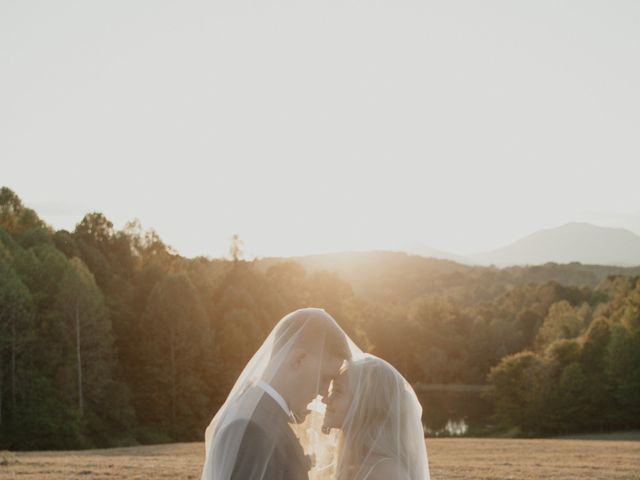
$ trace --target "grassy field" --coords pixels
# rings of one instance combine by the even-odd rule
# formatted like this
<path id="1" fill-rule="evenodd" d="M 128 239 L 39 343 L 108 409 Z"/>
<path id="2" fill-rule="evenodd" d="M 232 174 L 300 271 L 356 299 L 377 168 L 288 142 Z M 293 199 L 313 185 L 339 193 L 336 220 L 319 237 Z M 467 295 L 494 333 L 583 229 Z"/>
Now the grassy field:
<path id="1" fill-rule="evenodd" d="M 432 479 L 502 480 L 507 479 L 556 479 L 560 480 L 585 479 L 611 479 L 640 480 L 640 441 L 585 440 L 443 439 L 427 439 Z M 184 443 L 164 445 L 70 452 L 0 452 L 0 478 L 25 480 L 90 479 L 112 480 L 121 479 L 141 480 L 162 479 L 188 480 L 200 478 L 200 470 L 203 458 L 203 443 Z"/>
<path id="2" fill-rule="evenodd" d="M 615 432 L 607 433 L 602 433 L 580 434 L 561 436 L 555 438 L 562 439 L 587 440 L 631 440 L 640 441 L 640 431 L 634 431 Z"/>

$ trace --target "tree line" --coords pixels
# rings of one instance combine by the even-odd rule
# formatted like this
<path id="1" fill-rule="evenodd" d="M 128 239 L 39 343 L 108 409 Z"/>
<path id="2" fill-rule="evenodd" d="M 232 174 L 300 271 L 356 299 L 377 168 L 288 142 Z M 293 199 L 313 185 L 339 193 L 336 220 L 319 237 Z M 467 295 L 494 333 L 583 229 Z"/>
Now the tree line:
<path id="1" fill-rule="evenodd" d="M 637 277 L 574 265 L 546 267 L 542 280 L 540 267 L 509 269 L 461 266 L 454 263 L 388 252 L 370 252 L 349 272 L 301 259 L 271 259 L 243 260 L 238 237 L 233 240 L 230 259 L 183 258 L 155 233 L 134 220 L 118 231 L 102 213 L 89 213 L 70 231 L 52 229 L 9 188 L 0 189 L 0 449 L 66 449 L 201 440 L 205 428 L 240 371 L 274 325 L 286 313 L 303 306 L 321 306 L 331 313 L 358 344 L 395 364 L 411 383 L 492 383 L 501 422 L 526 434 L 578 431 L 588 428 L 637 428 L 640 366 L 638 340 L 640 288 Z M 612 411 L 595 424 L 593 411 Z M 567 278 L 587 278 L 583 285 L 566 284 Z M 549 278 L 548 271 L 558 272 L 557 281 Z"/>

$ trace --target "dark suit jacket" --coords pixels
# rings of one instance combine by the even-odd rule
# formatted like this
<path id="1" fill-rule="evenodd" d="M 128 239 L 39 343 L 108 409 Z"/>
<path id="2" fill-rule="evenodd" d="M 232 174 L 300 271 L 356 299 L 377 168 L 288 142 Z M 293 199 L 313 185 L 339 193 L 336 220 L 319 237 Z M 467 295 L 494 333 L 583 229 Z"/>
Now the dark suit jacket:
<path id="1" fill-rule="evenodd" d="M 227 442 L 236 442 L 240 438 L 240 444 L 233 467 L 224 470 L 232 471 L 229 480 L 308 480 L 308 461 L 300 444 L 289 424 L 289 418 L 277 402 L 268 394 L 258 387 L 252 387 L 253 391 L 245 392 L 245 395 L 260 395 L 259 400 L 251 418 L 234 420 L 220 432 L 220 437 L 215 440 L 223 445 Z M 228 462 L 234 459 L 222 458 L 218 455 L 214 457 L 214 462 Z"/>

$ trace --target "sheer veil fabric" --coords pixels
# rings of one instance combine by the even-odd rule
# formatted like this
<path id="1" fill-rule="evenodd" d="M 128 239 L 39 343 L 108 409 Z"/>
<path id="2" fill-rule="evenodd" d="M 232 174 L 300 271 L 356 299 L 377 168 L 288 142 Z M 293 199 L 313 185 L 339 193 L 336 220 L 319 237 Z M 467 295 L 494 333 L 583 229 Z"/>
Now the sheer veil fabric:
<path id="1" fill-rule="evenodd" d="M 242 371 L 224 403 L 213 418 L 205 432 L 205 458 L 201 480 L 349 480 L 375 478 L 377 472 L 398 472 L 408 479 L 428 479 L 429 475 L 421 419 L 421 408 L 410 386 L 392 366 L 380 359 L 362 352 L 326 311 L 320 308 L 304 308 L 284 315 Z M 351 395 L 340 425 L 334 424 L 337 417 L 326 412 L 325 403 L 339 402 L 338 385 Z M 371 395 L 374 401 L 373 405 L 360 399 L 360 395 Z M 388 409 L 386 416 L 379 413 L 380 408 Z"/>
<path id="2" fill-rule="evenodd" d="M 364 354 L 345 365 L 332 385 L 330 394 L 327 400 L 327 411 L 324 418 L 324 429 L 337 428 L 336 450 L 333 456 L 335 468 L 331 478 L 338 480 L 379 480 L 383 479 L 410 480 L 428 480 L 430 476 L 422 420 L 422 408 L 412 387 L 391 364 L 373 355 Z"/>

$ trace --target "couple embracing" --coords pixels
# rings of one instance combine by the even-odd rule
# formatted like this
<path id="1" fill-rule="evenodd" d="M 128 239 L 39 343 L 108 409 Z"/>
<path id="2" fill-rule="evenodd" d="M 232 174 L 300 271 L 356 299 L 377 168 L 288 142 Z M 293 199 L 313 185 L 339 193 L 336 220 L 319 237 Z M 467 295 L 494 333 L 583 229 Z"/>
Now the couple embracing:
<path id="1" fill-rule="evenodd" d="M 413 389 L 394 367 L 380 358 L 362 352 L 324 309 L 304 307 L 283 317 L 243 370 L 226 400 L 207 428 L 205 436 L 206 455 L 201 480 L 429 480 L 429 470 L 421 417 L 422 409 Z"/>

